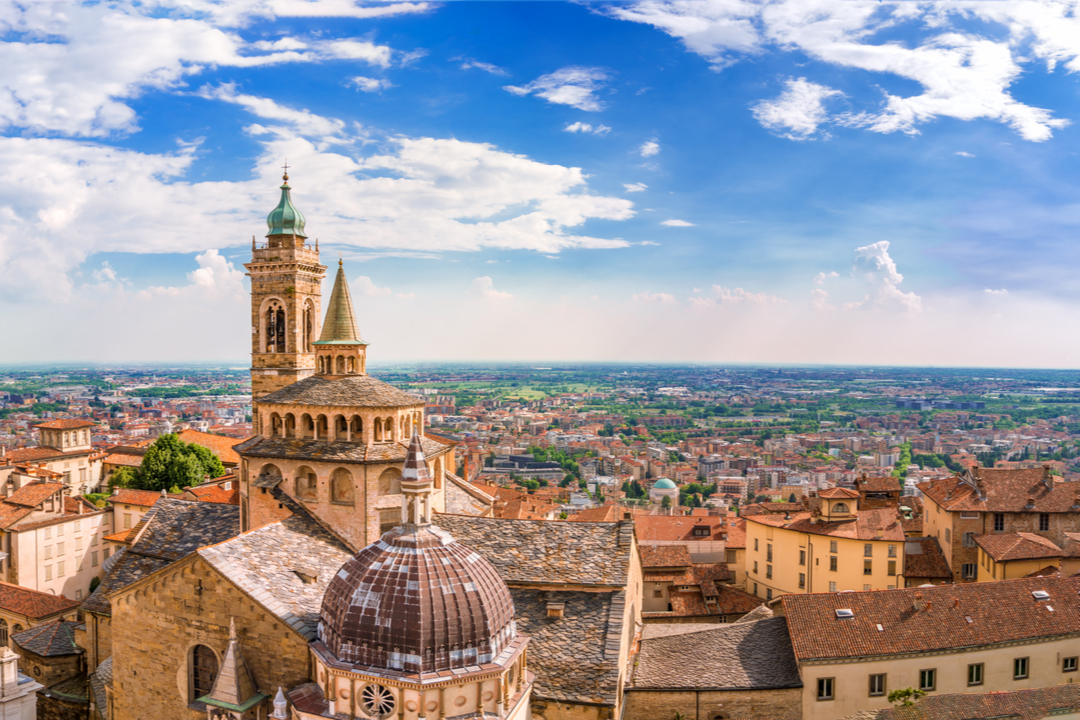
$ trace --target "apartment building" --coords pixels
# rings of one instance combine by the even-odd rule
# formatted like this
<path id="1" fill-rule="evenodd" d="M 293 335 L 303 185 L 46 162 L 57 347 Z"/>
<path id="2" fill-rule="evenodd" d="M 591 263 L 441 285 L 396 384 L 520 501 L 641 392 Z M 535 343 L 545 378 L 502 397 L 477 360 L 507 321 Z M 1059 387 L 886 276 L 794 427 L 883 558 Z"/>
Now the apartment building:
<path id="1" fill-rule="evenodd" d="M 1039 577 L 988 583 L 972 583 L 880 592 L 834 593 L 783 596 L 777 611 L 787 618 L 787 627 L 803 684 L 801 709 L 803 720 L 832 720 L 891 706 L 886 697 L 891 690 L 913 687 L 931 694 L 976 693 L 1044 688 L 1072 682 L 1080 677 L 1080 578 Z"/>
<path id="2" fill-rule="evenodd" d="M 746 515 L 746 590 L 766 600 L 793 593 L 803 593 L 893 589 L 903 585 L 904 533 L 898 511 L 892 507 L 861 509 L 859 492 L 844 488 L 835 488 L 819 492 L 820 507 L 800 512 Z"/>
<path id="3" fill-rule="evenodd" d="M 1051 475 L 1049 466 L 1029 469 L 997 469 L 974 466 L 953 477 L 921 483 L 918 487 L 924 495 L 923 533 L 938 538 L 956 582 L 974 582 L 980 579 L 980 545 L 976 538 L 988 535 L 999 536 L 1026 533 L 1043 538 L 1062 548 L 1068 540 L 1068 534 L 1080 532 L 1080 486 L 1063 482 Z M 992 541 L 982 543 L 992 551 L 1010 542 Z"/>
<path id="4" fill-rule="evenodd" d="M 68 418 L 54 420 L 34 425 L 39 432 L 39 446 L 8 451 L 4 459 L 12 465 L 31 464 L 57 473 L 63 477 L 63 482 L 77 494 L 95 491 L 101 480 L 102 461 L 105 454 L 94 451 L 91 442 L 91 431 L 98 425 L 91 421 Z M 0 467 L 0 480 L 4 480 L 11 468 Z"/>

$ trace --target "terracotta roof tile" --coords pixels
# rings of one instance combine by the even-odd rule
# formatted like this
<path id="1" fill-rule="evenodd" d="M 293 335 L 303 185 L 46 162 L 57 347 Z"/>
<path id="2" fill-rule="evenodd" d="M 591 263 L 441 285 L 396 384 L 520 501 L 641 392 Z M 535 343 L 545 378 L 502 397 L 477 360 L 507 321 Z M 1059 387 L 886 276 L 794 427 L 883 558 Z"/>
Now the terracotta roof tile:
<path id="1" fill-rule="evenodd" d="M 1063 684 L 1047 687 L 1001 692 L 928 695 L 911 706 L 902 706 L 874 711 L 865 711 L 854 717 L 861 720 L 1038 720 L 1057 715 L 1072 716 L 1080 712 L 1080 684 Z"/>
<path id="2" fill-rule="evenodd" d="M 886 591 L 785 595 L 780 600 L 787 617 L 796 655 L 802 661 L 931 652 L 1009 642 L 1040 639 L 1073 634 L 1080 625 L 1080 579 L 1039 577 L 981 583 L 971 583 Z M 837 618 L 836 609 L 851 609 L 855 617 Z M 1039 601 L 1031 593 L 1037 590 L 1048 592 L 1049 600 Z M 923 609 L 915 610 L 916 595 L 923 599 Z"/>
<path id="3" fill-rule="evenodd" d="M 90 427 L 96 427 L 98 423 L 84 419 L 70 418 L 65 418 L 61 419 L 57 419 L 33 425 L 37 428 L 66 430 Z"/>
<path id="4" fill-rule="evenodd" d="M 723 540 L 724 518 L 717 516 L 648 515 L 635 517 L 635 532 L 639 543 L 648 543 L 652 541 L 698 541 Z M 708 527 L 708 535 L 694 535 L 694 528 Z"/>
<path id="5" fill-rule="evenodd" d="M 152 507 L 162 496 L 161 492 L 126 488 L 119 488 L 114 491 L 113 495 L 107 498 L 106 501 L 114 504 L 128 504 L 143 507 Z"/>
<path id="6" fill-rule="evenodd" d="M 903 541 L 905 537 L 898 512 L 894 507 L 864 510 L 860 510 L 849 520 L 827 522 L 823 521 L 814 522 L 811 512 L 802 512 L 787 516 L 764 514 L 748 516 L 747 521 L 769 526 L 783 528 L 803 533 L 863 540 L 874 540 Z M 876 535 L 879 529 L 883 532 L 880 538 Z"/>
<path id="7" fill-rule="evenodd" d="M 655 568 L 688 567 L 692 565 L 692 560 L 686 545 L 665 545 L 663 546 L 641 546 L 639 550 L 643 569 Z"/>
<path id="8" fill-rule="evenodd" d="M 936 538 L 932 537 L 915 538 L 911 536 L 905 540 L 904 573 L 905 578 L 932 579 L 930 578 L 953 578 L 952 572 Z"/>
<path id="9" fill-rule="evenodd" d="M 230 437 L 197 431 L 192 429 L 186 429 L 176 435 L 186 443 L 193 443 L 211 450 L 224 464 L 239 465 L 241 456 L 234 450 L 235 446 L 251 438 L 252 436 L 241 438 Z"/>
<path id="10" fill-rule="evenodd" d="M 942 480 L 934 480 L 919 484 L 919 489 L 935 503 L 949 511 L 1076 513 L 1080 507 L 1080 487 L 1072 483 L 1056 482 L 1046 468 L 1024 469 L 998 469 L 975 467 L 969 469 L 964 476 L 955 476 Z"/>
<path id="11" fill-rule="evenodd" d="M 973 538 L 979 546 L 997 562 L 1005 562 L 1014 560 L 1048 558 L 1059 558 L 1064 555 L 1063 550 L 1051 541 L 1036 534 L 1024 532 L 1006 533 L 977 535 Z"/>
<path id="12" fill-rule="evenodd" d="M 64 612 L 73 612 L 78 608 L 79 603 L 63 597 L 3 582 L 0 582 L 0 609 L 31 618 L 40 619 Z"/>
<path id="13" fill-rule="evenodd" d="M 3 504 L 16 505 L 31 508 L 35 508 L 47 499 L 64 488 L 63 483 L 32 482 L 17 490 L 10 496 L 3 500 Z"/>

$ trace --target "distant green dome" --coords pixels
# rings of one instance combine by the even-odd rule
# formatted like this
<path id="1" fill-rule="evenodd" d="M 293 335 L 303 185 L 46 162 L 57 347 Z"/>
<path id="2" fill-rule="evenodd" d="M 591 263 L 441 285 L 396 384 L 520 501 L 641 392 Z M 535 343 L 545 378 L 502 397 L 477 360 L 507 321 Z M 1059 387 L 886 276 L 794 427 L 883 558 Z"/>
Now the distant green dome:
<path id="1" fill-rule="evenodd" d="M 662 490 L 674 489 L 678 486 L 671 480 L 667 478 L 661 478 L 653 485 L 653 489 L 664 489 Z"/>
<path id="2" fill-rule="evenodd" d="M 304 231 L 306 221 L 303 214 L 292 204 L 290 193 L 291 188 L 288 184 L 288 174 L 283 175 L 284 184 L 280 186 L 281 196 L 279 203 L 267 217 L 269 231 L 266 236 L 277 235 L 294 235 L 303 238 L 307 237 Z"/>

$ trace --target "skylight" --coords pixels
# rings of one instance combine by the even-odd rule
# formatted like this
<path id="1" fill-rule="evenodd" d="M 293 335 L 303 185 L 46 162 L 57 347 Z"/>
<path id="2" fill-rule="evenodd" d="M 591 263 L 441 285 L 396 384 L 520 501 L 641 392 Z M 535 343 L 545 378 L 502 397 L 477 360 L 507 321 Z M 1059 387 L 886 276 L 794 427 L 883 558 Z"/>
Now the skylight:
<path id="1" fill-rule="evenodd" d="M 836 609 L 835 612 L 837 618 L 842 619 L 853 618 L 855 613 L 850 609 Z"/>
<path id="2" fill-rule="evenodd" d="M 1031 593 L 1034 599 L 1039 601 L 1048 600 L 1050 596 L 1048 592 L 1041 590 L 1036 590 Z"/>

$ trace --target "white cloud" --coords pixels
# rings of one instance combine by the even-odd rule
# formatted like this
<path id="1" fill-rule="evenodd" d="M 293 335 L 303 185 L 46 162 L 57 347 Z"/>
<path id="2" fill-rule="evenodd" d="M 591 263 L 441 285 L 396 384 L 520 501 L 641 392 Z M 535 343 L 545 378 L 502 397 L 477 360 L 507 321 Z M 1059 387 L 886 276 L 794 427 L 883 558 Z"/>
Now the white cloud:
<path id="1" fill-rule="evenodd" d="M 494 289 L 493 279 L 488 276 L 481 276 L 473 280 L 471 284 L 471 289 L 473 293 L 487 300 L 500 301 L 509 300 L 513 298 L 512 294 Z"/>
<path id="2" fill-rule="evenodd" d="M 610 127 L 601 124 L 594 127 L 594 126 L 588 123 L 576 122 L 568 125 L 564 128 L 564 132 L 600 135 L 605 135 L 611 131 Z"/>
<path id="3" fill-rule="evenodd" d="M 509 74 L 506 70 L 493 64 L 481 62 L 473 60 L 466 60 L 459 66 L 463 69 L 478 69 L 491 74 L 501 76 L 508 76 Z"/>
<path id="4" fill-rule="evenodd" d="M 197 96 L 210 100 L 216 100 L 240 105 L 254 115 L 263 119 L 283 123 L 300 135 L 319 138 L 323 140 L 340 137 L 346 128 L 345 123 L 340 120 L 316 115 L 307 110 L 297 110 L 283 106 L 268 98 L 237 93 L 234 85 L 224 85 L 213 88 L 204 86 L 197 91 Z M 255 135 L 267 130 L 260 124 L 249 128 Z"/>
<path id="5" fill-rule="evenodd" d="M 534 93 L 551 103 L 567 105 L 585 111 L 595 112 L 603 110 L 605 106 L 595 95 L 609 79 L 609 73 L 601 68 L 591 67 L 569 66 L 543 76 L 523 86 L 504 86 L 507 91 L 522 96 Z"/>
<path id="6" fill-rule="evenodd" d="M 804 78 L 785 80 L 785 89 L 776 100 L 762 101 L 753 106 L 752 111 L 756 119 L 767 129 L 786 138 L 794 140 L 805 140 L 814 138 L 820 125 L 826 121 L 828 116 L 823 101 L 831 97 L 843 95 L 840 91 L 808 81 Z"/>
<path id="7" fill-rule="evenodd" d="M 828 300 L 829 296 L 828 292 L 821 288 L 816 288 L 811 290 L 811 305 L 813 309 L 820 310 L 833 309 L 833 306 L 828 304 Z"/>
<path id="8" fill-rule="evenodd" d="M 661 150 L 656 138 L 645 141 L 639 148 L 639 154 L 643 157 L 649 157 L 657 155 Z"/>
<path id="9" fill-rule="evenodd" d="M 962 157 L 968 158 L 972 158 L 976 157 L 975 155 L 964 151 L 957 151 L 955 154 Z"/>
<path id="10" fill-rule="evenodd" d="M 779 128 L 790 128 L 793 139 L 806 139 L 826 121 L 883 133 L 897 132 L 918 133 L 918 126 L 941 116 L 968 121 L 983 118 L 1005 123 L 1027 140 L 1044 141 L 1070 121 L 1017 100 L 1007 90 L 1022 74 L 1021 64 L 1036 58 L 1045 60 L 1049 68 L 1062 61 L 1072 73 L 1080 70 L 1080 18 L 1071 2 L 1018 2 L 926 3 L 834 2 L 830 0 L 784 0 L 766 3 L 719 0 L 697 2 L 648 0 L 607 10 L 610 15 L 630 21 L 646 23 L 684 41 L 688 49 L 721 68 L 741 56 L 757 54 L 769 48 L 799 51 L 818 61 L 842 68 L 892 75 L 921 84 L 922 92 L 903 97 L 885 92 L 881 106 L 828 118 L 810 102 L 810 114 L 782 113 L 774 121 Z M 913 43 L 878 40 L 880 32 L 918 21 L 929 33 Z M 985 31 L 971 31 L 970 15 L 1006 30 L 1009 38 L 995 39 L 993 25 Z M 810 119 L 787 125 L 783 121 L 805 117 Z"/>
<path id="11" fill-rule="evenodd" d="M 384 89 L 395 87 L 390 81 L 384 78 L 382 79 L 371 78 L 362 76 L 356 76 L 351 79 L 348 84 L 355 86 L 359 90 L 365 92 L 378 92 Z"/>
<path id="12" fill-rule="evenodd" d="M 651 241 L 642 241 L 638 243 L 638 245 L 643 246 L 660 246 L 661 244 L 657 242 Z"/>
<path id="13" fill-rule="evenodd" d="M 322 46 L 322 55 L 329 57 L 344 59 L 361 60 L 375 66 L 386 68 L 390 66 L 394 51 L 387 46 L 375 44 L 369 41 L 346 39 L 325 42 Z"/>
<path id="14" fill-rule="evenodd" d="M 639 183 L 623 184 L 623 186 L 626 192 L 641 192 L 645 191 L 648 187 L 645 183 L 637 182 Z"/>
<path id="15" fill-rule="evenodd" d="M 669 219 L 659 223 L 665 226 L 672 227 L 691 227 L 695 226 L 695 224 L 683 220 L 677 219 Z"/>
<path id="16" fill-rule="evenodd" d="M 236 268 L 220 254 L 217 249 L 210 249 L 195 257 L 199 268 L 187 274 L 189 282 L 203 290 L 221 290 L 235 292 L 242 291 L 244 273 Z"/>
<path id="17" fill-rule="evenodd" d="M 677 302 L 673 295 L 665 293 L 654 293 L 645 292 L 632 295 L 631 300 L 635 302 L 655 303 L 668 304 L 673 304 Z"/>
<path id="18" fill-rule="evenodd" d="M 351 283 L 356 290 L 358 295 L 366 297 L 383 297 L 392 295 L 393 291 L 387 287 L 379 287 L 367 276 L 357 276 Z"/>
<path id="19" fill-rule="evenodd" d="M 867 307 L 894 308 L 912 312 L 922 311 L 922 299 L 913 292 L 902 292 L 898 287 L 904 277 L 899 273 L 895 262 L 889 254 L 890 241 L 879 241 L 856 249 L 853 264 L 853 274 L 864 279 L 871 291 L 866 300 L 852 306 Z"/>
<path id="20" fill-rule="evenodd" d="M 833 271 L 827 272 L 819 272 L 817 276 L 814 277 L 813 283 L 818 285 L 822 285 L 826 280 L 830 278 L 839 277 L 839 273 Z"/>
<path id="21" fill-rule="evenodd" d="M 744 304 L 762 306 L 778 304 L 786 304 L 786 300 L 777 296 L 764 293 L 752 293 L 740 288 L 726 288 L 720 285 L 713 285 L 711 289 L 712 297 L 689 297 L 690 306 L 701 309 L 725 305 L 740 305 Z"/>
<path id="22" fill-rule="evenodd" d="M 983 290 L 986 294 L 993 295 L 1008 295 L 1008 289 L 996 289 L 998 290 L 987 288 Z"/>

